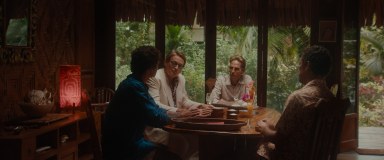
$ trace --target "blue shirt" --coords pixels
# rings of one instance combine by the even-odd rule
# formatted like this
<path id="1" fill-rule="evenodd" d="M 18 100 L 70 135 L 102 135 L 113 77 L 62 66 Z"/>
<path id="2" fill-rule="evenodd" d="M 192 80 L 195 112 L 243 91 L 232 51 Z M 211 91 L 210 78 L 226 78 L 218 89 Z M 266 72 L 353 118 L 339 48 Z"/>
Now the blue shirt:
<path id="1" fill-rule="evenodd" d="M 141 159 L 144 157 L 155 148 L 155 144 L 144 139 L 144 130 L 146 126 L 161 127 L 165 125 L 169 120 L 165 110 L 161 109 L 155 102 L 148 92 L 148 87 L 134 75 L 131 74 L 124 80 L 120 84 L 108 106 L 106 111 L 102 128 L 102 146 L 104 159 L 117 159 L 121 160 L 128 159 Z"/>

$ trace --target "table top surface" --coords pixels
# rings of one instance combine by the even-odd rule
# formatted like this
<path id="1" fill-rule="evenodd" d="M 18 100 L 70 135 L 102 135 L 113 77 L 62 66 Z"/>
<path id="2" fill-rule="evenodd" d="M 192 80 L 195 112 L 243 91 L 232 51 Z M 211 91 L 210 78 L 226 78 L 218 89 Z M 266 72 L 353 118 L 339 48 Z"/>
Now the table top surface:
<path id="1" fill-rule="evenodd" d="M 255 109 L 255 114 L 250 118 L 240 118 L 236 119 L 239 120 L 243 121 L 247 123 L 247 125 L 241 127 L 240 130 L 236 131 L 222 131 L 200 130 L 183 128 L 179 128 L 174 124 L 166 125 L 163 129 L 169 132 L 178 133 L 185 133 L 199 135 L 212 135 L 233 136 L 255 136 L 257 137 L 262 135 L 259 132 L 255 131 L 255 127 L 257 122 L 265 118 L 270 118 L 273 123 L 277 123 L 277 122 L 280 117 L 280 112 L 277 111 L 273 109 L 262 107 L 258 107 L 260 108 Z"/>

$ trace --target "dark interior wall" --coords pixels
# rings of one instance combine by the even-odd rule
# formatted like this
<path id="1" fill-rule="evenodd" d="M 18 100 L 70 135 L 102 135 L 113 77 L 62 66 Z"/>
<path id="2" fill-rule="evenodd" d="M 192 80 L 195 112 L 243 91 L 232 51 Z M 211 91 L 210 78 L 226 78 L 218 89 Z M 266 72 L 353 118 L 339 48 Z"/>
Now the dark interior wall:
<path id="1" fill-rule="evenodd" d="M 95 26 L 95 13 L 94 0 L 73 0 L 75 4 L 74 3 L 75 13 L 74 19 L 75 23 L 74 28 L 75 43 L 74 41 L 75 49 L 75 64 L 80 64 L 82 68 L 82 88 L 86 89 L 92 93 L 95 85 Z"/>
<path id="2" fill-rule="evenodd" d="M 96 66 L 95 67 L 96 72 L 95 75 L 95 87 L 106 87 L 114 89 L 115 87 L 115 0 L 102 0 L 100 1 L 95 1 L 95 17 L 97 17 L 95 20 L 95 42 L 96 46 L 95 53 L 96 56 L 95 61 Z"/>
<path id="3" fill-rule="evenodd" d="M 312 0 L 311 44 L 316 44 L 321 45 L 327 47 L 330 51 L 333 58 L 334 63 L 333 70 L 327 80 L 327 81 L 330 86 L 336 84 L 339 86 L 337 95 L 339 98 L 342 97 L 343 90 L 342 89 L 342 80 L 343 56 L 343 34 L 344 22 L 352 22 L 351 18 L 355 20 L 355 25 L 358 18 L 358 8 L 357 10 L 358 2 L 355 0 L 351 1 L 347 0 Z M 340 151 L 346 151 L 353 150 L 357 148 L 357 130 L 358 124 L 357 117 L 356 113 L 346 114 L 341 137 L 340 147 Z M 320 23 L 325 21 L 326 22 L 334 22 L 335 24 L 333 32 L 334 36 L 334 40 L 326 40 L 322 39 L 322 34 L 325 28 L 320 26 Z M 343 6 L 353 7 L 356 10 L 347 10 L 345 14 Z"/>
<path id="4" fill-rule="evenodd" d="M 311 40 L 311 44 L 321 45 L 329 49 L 333 58 L 334 64 L 336 64 L 332 72 L 328 78 L 327 81 L 330 86 L 336 84 L 341 85 L 340 73 L 342 49 L 342 22 L 342 8 L 342 4 L 343 0 L 312 0 L 312 11 Z M 320 28 L 320 24 L 323 22 L 335 22 L 335 25 L 332 31 L 335 36 L 335 40 L 328 40 L 324 41 L 321 37 L 325 29 L 324 27 Z"/>
<path id="5" fill-rule="evenodd" d="M 58 1 L 46 0 L 36 0 L 35 6 L 36 16 L 34 47 L 32 51 L 34 61 L 26 63 L 0 64 L 0 122 L 2 122 L 24 116 L 17 103 L 22 101 L 27 92 L 33 89 L 37 89 L 41 90 L 45 88 L 55 93 L 55 102 L 58 103 L 58 70 L 60 65 L 67 64 L 80 64 L 82 68 L 82 73 L 83 87 L 89 90 L 93 88 L 94 74 L 94 5 L 92 0 L 62 0 Z"/>

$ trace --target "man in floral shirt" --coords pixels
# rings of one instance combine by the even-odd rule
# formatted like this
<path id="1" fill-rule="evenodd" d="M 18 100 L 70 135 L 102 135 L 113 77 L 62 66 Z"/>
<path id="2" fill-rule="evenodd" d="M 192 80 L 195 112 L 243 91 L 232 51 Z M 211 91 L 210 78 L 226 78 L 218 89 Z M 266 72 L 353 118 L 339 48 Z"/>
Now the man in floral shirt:
<path id="1" fill-rule="evenodd" d="M 302 54 L 299 70 L 299 80 L 304 86 L 300 89 L 293 92 L 287 99 L 285 105 L 285 109 L 276 125 L 271 124 L 267 119 L 262 120 L 257 123 L 256 130 L 261 132 L 265 136 L 269 143 L 261 145 L 258 151 L 258 154 L 266 159 L 291 160 L 304 160 L 310 146 L 311 139 L 310 135 L 314 120 L 314 108 L 316 103 L 321 99 L 330 99 L 334 97 L 327 86 L 325 79 L 331 68 L 331 59 L 329 51 L 325 48 L 320 46 L 312 46 L 304 51 L 303 56 Z"/>

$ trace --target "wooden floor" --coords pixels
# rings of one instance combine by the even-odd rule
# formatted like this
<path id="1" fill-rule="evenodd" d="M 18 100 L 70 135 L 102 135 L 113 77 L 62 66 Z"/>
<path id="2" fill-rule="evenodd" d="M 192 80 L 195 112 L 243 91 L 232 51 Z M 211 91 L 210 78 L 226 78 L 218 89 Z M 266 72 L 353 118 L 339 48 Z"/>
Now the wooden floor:
<path id="1" fill-rule="evenodd" d="M 346 152 L 338 154 L 338 160 L 384 160 L 384 155 L 372 155 L 358 154 L 361 153 L 375 152 L 378 153 L 384 153 L 384 127 L 359 127 L 359 148 L 356 150 L 360 153 L 358 153 L 354 151 Z"/>
<path id="2" fill-rule="evenodd" d="M 340 153 L 339 152 L 337 160 L 384 160 L 384 155 L 361 155 L 353 151 L 348 152 Z"/>
<path id="3" fill-rule="evenodd" d="M 384 127 L 359 127 L 359 148 L 380 149 L 384 149 Z"/>

